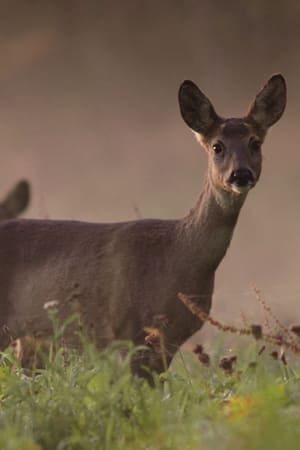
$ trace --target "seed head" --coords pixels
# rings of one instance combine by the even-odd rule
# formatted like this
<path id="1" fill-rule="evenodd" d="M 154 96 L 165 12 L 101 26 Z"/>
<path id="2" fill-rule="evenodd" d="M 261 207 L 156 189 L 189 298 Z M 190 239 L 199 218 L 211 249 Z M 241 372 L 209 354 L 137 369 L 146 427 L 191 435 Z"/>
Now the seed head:
<path id="1" fill-rule="evenodd" d="M 300 325 L 292 325 L 290 328 L 291 332 L 292 332 L 298 337 L 300 337 Z"/>
<path id="2" fill-rule="evenodd" d="M 251 332 L 253 336 L 256 340 L 258 340 L 262 338 L 262 326 L 258 324 L 252 324 L 251 327 Z"/>

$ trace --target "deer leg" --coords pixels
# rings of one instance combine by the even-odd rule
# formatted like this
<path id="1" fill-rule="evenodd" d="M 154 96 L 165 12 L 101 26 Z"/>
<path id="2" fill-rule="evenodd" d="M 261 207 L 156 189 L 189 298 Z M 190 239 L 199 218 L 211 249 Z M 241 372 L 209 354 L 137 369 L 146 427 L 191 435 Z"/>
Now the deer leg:
<path id="1" fill-rule="evenodd" d="M 142 349 L 135 352 L 131 359 L 131 370 L 133 374 L 138 376 L 138 377 L 146 379 L 150 385 L 150 386 L 154 386 L 154 380 L 153 373 L 161 374 L 167 370 L 171 362 L 173 355 L 171 356 L 168 354 L 163 355 L 154 348 L 148 347 L 149 348 Z"/>
<path id="2" fill-rule="evenodd" d="M 10 337 L 9 331 L 6 325 L 1 325 L 0 323 L 0 351 L 4 351 L 10 344 L 12 340 L 11 335 Z"/>

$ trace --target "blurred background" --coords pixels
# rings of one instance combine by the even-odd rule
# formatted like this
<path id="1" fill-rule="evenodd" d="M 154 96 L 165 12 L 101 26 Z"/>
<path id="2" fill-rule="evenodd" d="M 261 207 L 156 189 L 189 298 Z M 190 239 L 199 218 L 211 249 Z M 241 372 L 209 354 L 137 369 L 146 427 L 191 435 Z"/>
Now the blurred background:
<path id="1" fill-rule="evenodd" d="M 215 316 L 231 322 L 238 320 L 241 310 L 250 319 L 256 318 L 259 310 L 251 285 L 255 283 L 276 313 L 288 322 L 300 320 L 300 235 L 299 230 L 300 208 L 300 145 L 299 128 L 300 106 L 300 3 L 292 0 L 254 0 L 250 2 L 211 0 L 126 0 L 56 0 L 42 1 L 2 0 L 0 6 L 0 143 L 2 159 L 0 190 L 3 194 L 19 179 L 27 177 L 32 184 L 33 198 L 26 217 L 79 219 L 90 221 L 116 221 L 136 218 L 137 208 L 143 217 L 173 218 L 183 216 L 194 205 L 201 189 L 207 164 L 205 154 L 179 116 L 177 93 L 180 82 L 186 78 L 193 79 L 211 99 L 220 115 L 239 116 L 245 112 L 249 103 L 267 78 L 275 72 L 283 72 L 288 84 L 288 107 L 282 119 L 271 131 L 264 146 L 264 165 L 261 180 L 245 204 L 230 248 L 217 274 L 213 311 Z"/>

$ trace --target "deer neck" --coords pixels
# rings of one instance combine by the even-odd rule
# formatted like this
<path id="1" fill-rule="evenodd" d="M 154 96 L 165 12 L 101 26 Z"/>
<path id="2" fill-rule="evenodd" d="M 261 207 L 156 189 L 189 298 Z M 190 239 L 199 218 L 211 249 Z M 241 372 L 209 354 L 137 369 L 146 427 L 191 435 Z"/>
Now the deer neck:
<path id="1" fill-rule="evenodd" d="M 184 236 L 183 242 L 188 246 L 193 255 L 193 261 L 201 263 L 206 267 L 211 267 L 215 270 L 223 258 L 230 243 L 237 220 L 242 206 L 246 198 L 246 194 L 239 195 L 215 188 L 208 175 L 202 192 L 195 206 L 184 219 L 181 220 L 180 226 Z"/>

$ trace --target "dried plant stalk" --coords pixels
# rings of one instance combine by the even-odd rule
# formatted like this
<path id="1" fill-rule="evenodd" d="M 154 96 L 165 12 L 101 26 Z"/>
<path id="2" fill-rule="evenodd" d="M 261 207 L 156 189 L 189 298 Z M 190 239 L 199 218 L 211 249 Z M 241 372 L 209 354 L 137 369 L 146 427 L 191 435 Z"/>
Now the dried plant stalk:
<path id="1" fill-rule="evenodd" d="M 258 338 L 267 343 L 278 346 L 282 346 L 296 354 L 300 354 L 300 347 L 297 346 L 293 340 L 288 340 L 282 335 L 275 335 L 263 332 L 261 325 L 253 325 L 249 327 L 237 327 L 230 325 L 224 325 L 219 321 L 213 318 L 208 314 L 204 312 L 201 308 L 192 301 L 189 296 L 179 292 L 178 296 L 179 300 L 195 315 L 201 320 L 209 323 L 221 331 L 226 332 L 233 333 L 246 336 L 253 336 L 256 340 Z M 290 330 L 288 336 L 290 336 Z"/>

